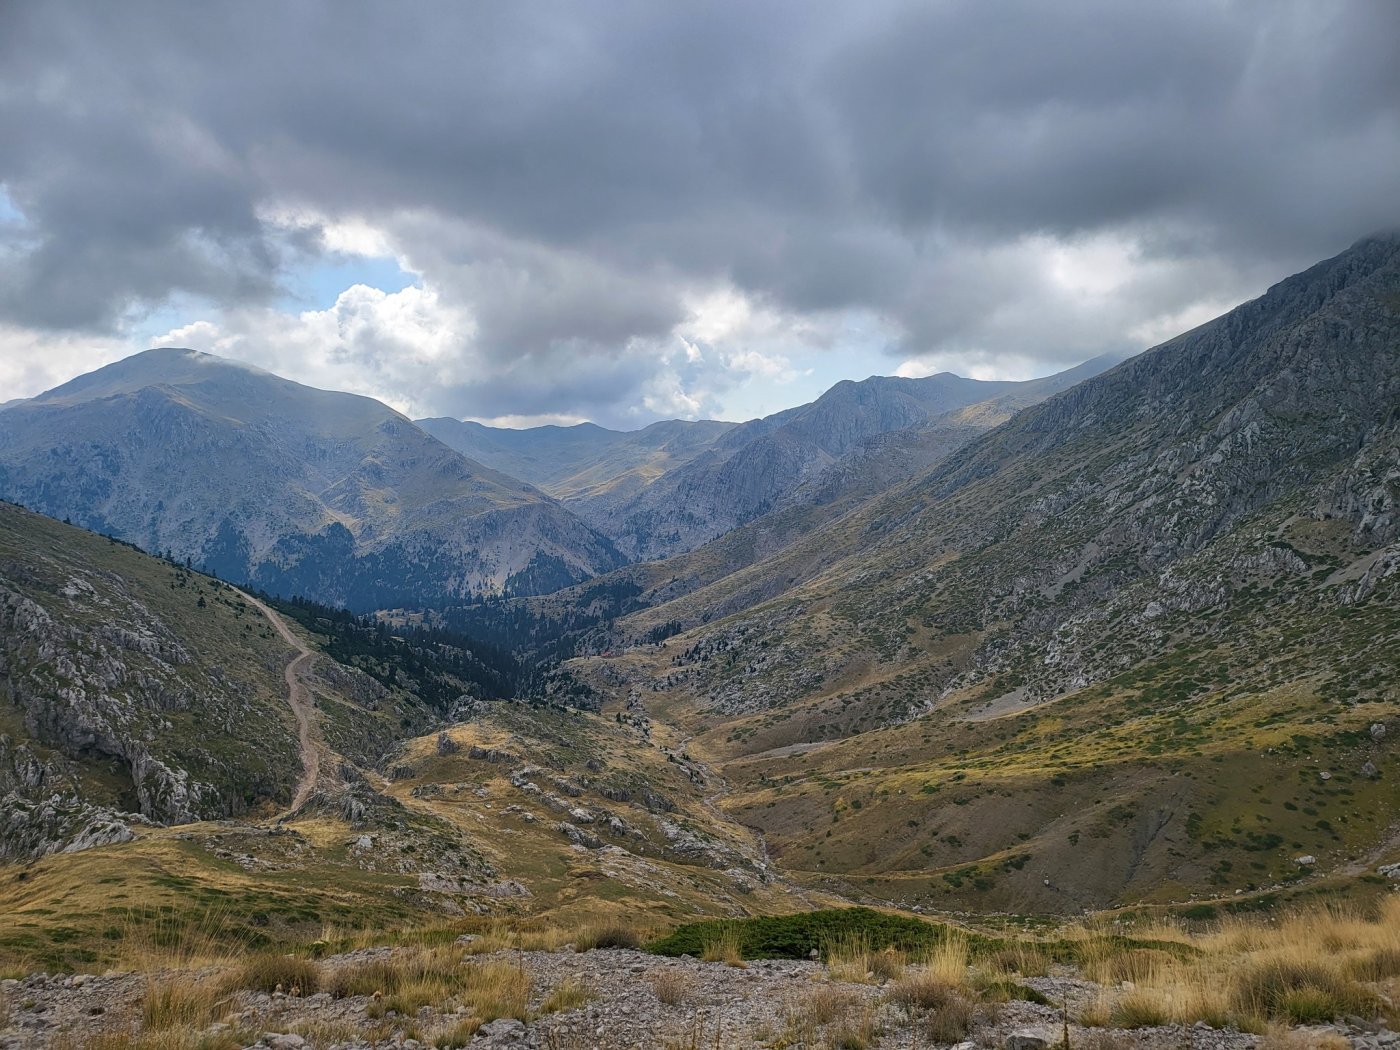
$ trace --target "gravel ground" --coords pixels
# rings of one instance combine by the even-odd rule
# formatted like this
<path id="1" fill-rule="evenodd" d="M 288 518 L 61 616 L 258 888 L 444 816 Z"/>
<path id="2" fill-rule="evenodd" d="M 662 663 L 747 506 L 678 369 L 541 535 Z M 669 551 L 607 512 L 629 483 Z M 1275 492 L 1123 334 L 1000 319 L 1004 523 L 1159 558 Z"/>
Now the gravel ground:
<path id="1" fill-rule="evenodd" d="M 740 968 L 686 958 L 672 960 L 626 949 L 580 953 L 567 951 L 478 955 L 477 960 L 504 959 L 524 967 L 533 979 L 532 1008 L 566 981 L 585 987 L 594 997 L 576 1009 L 547 1014 L 528 1025 L 512 1020 L 495 1021 L 478 1032 L 470 1047 L 529 1047 L 544 1050 L 622 1050 L 626 1048 L 714 1050 L 784 1047 L 788 1050 L 816 1050 L 838 1044 L 843 1022 L 869 1017 L 875 1029 L 867 1044 L 873 1050 L 928 1050 L 955 1045 L 933 1040 L 921 1022 L 886 1000 L 882 987 L 831 980 L 821 963 L 761 960 Z M 230 999 L 227 1021 L 212 1030 L 238 1036 L 245 1046 L 281 1050 L 425 1049 L 425 1036 L 463 1018 L 425 1008 L 415 1016 L 373 1018 L 370 998 L 241 993 Z M 97 1032 L 135 1031 L 146 986 L 174 975 L 112 974 L 68 977 L 38 974 L 0 985 L 0 1049 L 9 1050 L 83 1047 Z M 1071 1046 L 1093 1050 L 1122 1047 L 1150 1050 L 1254 1050 L 1258 1037 L 1195 1025 L 1120 1031 L 1071 1028 Z M 1018 1000 L 982 1011 L 960 1050 L 1054 1046 L 1062 1037 L 1058 1010 Z M 1072 1010 L 1099 997 L 1098 985 L 1067 977 L 1045 977 L 1026 981 L 1053 1002 L 1068 998 Z M 1356 1028 L 1319 1030 L 1315 1034 L 1344 1034 L 1354 1048 L 1400 1050 L 1400 1034 Z M 327 968 L 392 953 L 382 947 L 324 959 Z M 824 1025 L 814 1022 L 814 999 L 825 999 L 832 1015 Z M 663 1002 L 656 982 L 672 986 L 674 1003 Z M 199 971 L 199 979 L 217 980 L 218 970 Z"/>

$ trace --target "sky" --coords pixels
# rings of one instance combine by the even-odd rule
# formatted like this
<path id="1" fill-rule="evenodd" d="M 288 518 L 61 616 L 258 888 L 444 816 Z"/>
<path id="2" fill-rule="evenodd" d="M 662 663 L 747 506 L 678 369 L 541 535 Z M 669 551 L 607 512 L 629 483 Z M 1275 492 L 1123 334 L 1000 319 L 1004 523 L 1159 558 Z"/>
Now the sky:
<path id="1" fill-rule="evenodd" d="M 150 346 L 185 346 L 246 361 L 304 383 L 372 395 L 413 416 L 448 415 L 514 426 L 586 420 L 631 429 L 663 417 L 744 419 L 810 400 L 839 379 L 952 371 L 984 379 L 1040 376 L 1103 353 L 1133 353 L 1214 316 L 1373 231 L 1400 226 L 1400 5 L 1389 0 L 1136 3 L 1026 0 L 797 0 L 430 2 L 0 2 L 0 401 L 26 396 Z"/>

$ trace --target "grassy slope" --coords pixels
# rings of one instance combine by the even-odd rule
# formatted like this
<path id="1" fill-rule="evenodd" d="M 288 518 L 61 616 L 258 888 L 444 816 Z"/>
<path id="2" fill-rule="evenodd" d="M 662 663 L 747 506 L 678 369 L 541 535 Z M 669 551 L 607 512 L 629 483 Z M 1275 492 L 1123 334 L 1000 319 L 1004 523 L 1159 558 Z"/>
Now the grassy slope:
<path id="1" fill-rule="evenodd" d="M 135 840 L 0 868 L 0 911 L 15 920 L 0 931 L 0 962 L 11 968 L 92 967 L 111 961 L 134 940 L 226 939 L 244 945 L 305 943 L 327 928 L 385 928 L 475 911 L 542 917 L 620 917 L 658 928 L 695 915 L 763 913 L 800 906 L 783 888 L 765 884 L 756 841 L 706 801 L 718 787 L 668 739 L 652 737 L 640 719 L 479 702 L 470 721 L 451 730 L 459 750 L 440 755 L 430 715 L 412 695 L 321 658 L 308 681 L 321 718 L 320 734 L 332 750 L 316 802 L 281 825 L 260 824 L 284 805 L 300 769 L 281 671 L 290 653 L 258 614 L 216 581 L 96 535 L 0 504 L 0 577 L 48 609 L 72 632 L 63 645 L 86 653 L 112 620 L 157 633 L 189 654 L 168 673 L 192 691 L 185 711 L 150 711 L 151 747 L 173 768 L 221 768 L 234 789 L 249 777 L 268 776 L 273 785 L 240 819 L 211 820 L 168 827 L 135 825 Z M 120 763 L 43 746 L 26 729 L 20 704 L 0 703 L 1 730 L 72 775 L 66 789 L 79 798 L 120 807 L 133 802 Z M 557 827 L 567 819 L 612 849 L 575 846 Z M 69 599 L 61 591 L 71 579 L 91 580 L 96 599 Z M 530 896 L 497 897 L 483 887 L 502 887 L 512 879 L 528 884 Z M 26 649 L 11 665 L 21 674 L 49 673 Z M 512 785 L 511 773 L 526 765 L 539 794 Z M 507 762 L 471 758 L 473 746 L 510 752 Z M 445 876 L 448 891 L 422 888 L 422 873 Z M 597 814 L 589 823 L 559 809 L 558 802 Z M 351 804 L 363 806 L 365 815 L 351 823 Z M 143 657 L 123 651 L 134 669 Z M 450 892 L 453 879 L 470 892 Z M 614 815 L 624 830 L 605 826 Z"/>
<path id="2" fill-rule="evenodd" d="M 1395 667 L 1400 664 L 1400 574 L 1373 579 L 1394 551 L 1397 447 L 1391 392 L 1396 390 L 1396 248 L 1382 243 L 1327 263 L 1241 310 L 1016 419 L 926 478 L 884 495 L 766 561 L 636 618 L 703 623 L 665 644 L 571 667 L 599 690 L 638 689 L 653 717 L 695 737 L 691 750 L 722 768 L 732 787 L 725 808 L 766 832 L 775 857 L 810 883 L 912 904 L 1053 910 L 1264 891 L 1271 886 L 1355 876 L 1396 854 Z M 777 595 L 750 608 L 733 599 L 767 586 Z M 1369 725 L 1390 719 L 1388 736 L 1373 741 Z M 1370 570 L 1375 590 L 1360 596 L 1355 585 Z M 702 608 L 733 612 L 704 624 Z M 1316 387 L 1299 394 L 1299 374 Z"/>
<path id="3" fill-rule="evenodd" d="M 1293 518 L 1256 524 L 1196 556 L 1182 573 L 1220 582 L 1224 595 L 1208 608 L 1170 611 L 1143 624 L 1126 611 L 1142 609 L 1153 587 L 1130 590 L 1084 647 L 1092 661 L 1118 669 L 1090 685 L 1044 696 L 1031 688 L 1047 650 L 1010 648 L 998 666 L 980 674 L 974 657 L 1005 625 L 939 627 L 946 609 L 913 607 L 902 631 L 842 609 L 818 581 L 766 607 L 615 658 L 576 664 L 583 677 L 606 674 L 641 689 L 651 715 L 696 736 L 691 750 L 722 768 L 734 791 L 723 803 L 738 820 L 764 830 L 777 862 L 809 883 L 852 895 L 908 904 L 1059 911 L 1144 900 L 1181 901 L 1362 873 L 1397 854 L 1400 777 L 1394 758 L 1397 685 L 1389 670 L 1400 665 L 1400 579 L 1391 575 L 1365 601 L 1343 606 L 1340 596 L 1373 558 L 1335 529 Z M 1285 575 L 1241 566 L 1239 555 L 1271 545 L 1296 553 L 1305 567 Z M 735 703 L 766 684 L 775 700 L 768 704 Z M 1389 720 L 1389 733 L 1375 741 L 1369 727 Z M 1304 854 L 1319 859 L 1311 868 L 1295 863 Z"/>

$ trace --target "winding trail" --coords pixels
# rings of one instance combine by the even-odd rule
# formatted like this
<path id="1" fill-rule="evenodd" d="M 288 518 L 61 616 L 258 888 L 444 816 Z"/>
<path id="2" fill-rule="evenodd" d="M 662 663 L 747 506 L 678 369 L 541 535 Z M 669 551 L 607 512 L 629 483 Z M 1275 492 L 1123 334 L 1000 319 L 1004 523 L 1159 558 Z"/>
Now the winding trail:
<path id="1" fill-rule="evenodd" d="M 263 602 L 236 588 L 231 588 L 237 594 L 260 611 L 275 630 L 298 653 L 284 668 L 284 677 L 288 692 L 288 701 L 297 723 L 299 750 L 303 771 L 296 788 L 290 807 L 276 819 L 284 819 L 302 807 L 309 799 L 315 789 L 320 770 L 320 750 L 314 736 L 314 708 L 309 691 L 300 676 L 315 654 L 290 629 L 280 615 Z"/>

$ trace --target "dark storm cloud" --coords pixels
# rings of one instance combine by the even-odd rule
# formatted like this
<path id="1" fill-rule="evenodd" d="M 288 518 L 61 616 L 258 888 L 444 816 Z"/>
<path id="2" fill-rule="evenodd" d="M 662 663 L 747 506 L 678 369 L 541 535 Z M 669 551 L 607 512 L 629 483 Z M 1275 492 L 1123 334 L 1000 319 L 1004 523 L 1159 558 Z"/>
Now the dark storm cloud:
<path id="1" fill-rule="evenodd" d="M 0 182 L 28 224 L 0 246 L 0 310 L 12 325 L 109 330 L 123 314 L 187 292 L 228 308 L 270 301 L 290 264 L 314 246 L 314 233 L 268 219 L 297 208 L 328 221 L 359 218 L 384 229 L 410 264 L 473 317 L 473 364 L 497 371 L 456 377 L 538 411 L 566 375 L 532 383 L 510 365 L 522 357 L 546 368 L 597 356 L 602 376 L 648 368 L 646 355 L 685 315 L 688 292 L 723 282 L 794 315 L 856 309 L 884 318 L 901 354 L 962 348 L 1051 358 L 1073 339 L 1089 354 L 1126 340 L 1121 327 L 1082 325 L 1009 247 L 1039 235 L 1068 245 L 1107 235 L 1132 243 L 1137 264 L 1178 267 L 1160 279 L 1125 282 L 1125 316 L 1179 310 L 1225 270 L 1243 287 L 1311 261 L 1400 216 L 1400 6 L 1383 0 L 1349 3 L 952 3 L 119 4 L 0 4 Z M 1064 332 L 1049 341 L 1035 321 L 988 320 L 1009 295 L 1022 298 L 1011 316 L 1065 318 Z"/>

